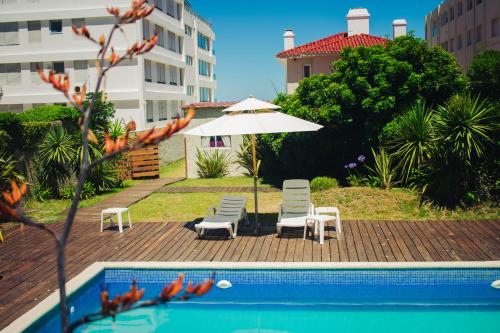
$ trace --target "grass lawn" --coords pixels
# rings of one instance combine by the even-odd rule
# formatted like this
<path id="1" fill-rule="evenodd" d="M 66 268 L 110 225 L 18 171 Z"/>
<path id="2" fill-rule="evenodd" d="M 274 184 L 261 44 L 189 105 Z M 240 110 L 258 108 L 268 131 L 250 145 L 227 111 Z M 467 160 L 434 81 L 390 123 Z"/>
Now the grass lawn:
<path id="1" fill-rule="evenodd" d="M 426 204 L 419 208 L 419 198 L 416 192 L 404 189 L 384 190 L 366 187 L 346 187 L 312 194 L 313 201 L 316 206 L 335 206 L 339 207 L 342 219 L 377 220 L 467 220 L 500 219 L 500 208 L 484 205 L 465 210 L 460 209 L 452 210 L 439 209 Z M 204 217 L 209 206 L 216 205 L 224 193 L 154 193 L 131 207 L 131 212 L 136 222 L 185 222 Z M 221 179 L 189 179 L 176 185 L 183 183 L 187 186 L 232 186 L 250 186 L 252 179 L 243 177 L 228 177 Z M 263 220 L 276 219 L 276 215 L 281 199 L 281 193 L 259 193 L 259 212 L 264 214 Z M 237 195 L 246 195 L 248 199 L 247 208 L 250 214 L 254 209 L 253 193 L 230 193 Z"/>
<path id="2" fill-rule="evenodd" d="M 184 178 L 185 176 L 185 168 L 184 159 L 180 159 L 180 160 L 173 162 L 169 164 L 163 165 L 160 168 L 160 177 L 163 178 Z"/>
<path id="3" fill-rule="evenodd" d="M 24 206 L 28 216 L 30 216 L 34 221 L 45 223 L 50 223 L 58 221 L 64 218 L 66 214 L 66 210 L 70 207 L 71 202 L 70 200 L 54 199 L 41 202 L 31 198 Z M 98 195 L 90 199 L 80 201 L 79 208 L 85 208 L 102 201 L 127 188 L 141 182 L 142 181 L 126 180 L 123 188 L 117 188 Z"/>

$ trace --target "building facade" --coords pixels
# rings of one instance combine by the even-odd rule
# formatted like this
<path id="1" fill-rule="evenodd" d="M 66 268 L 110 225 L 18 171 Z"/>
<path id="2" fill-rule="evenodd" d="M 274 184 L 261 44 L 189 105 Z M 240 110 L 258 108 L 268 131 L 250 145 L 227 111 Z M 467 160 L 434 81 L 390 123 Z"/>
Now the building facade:
<path id="1" fill-rule="evenodd" d="M 124 26 L 124 32 L 115 34 L 113 46 L 118 54 L 123 54 L 130 45 L 158 33 L 158 45 L 150 52 L 122 63 L 108 73 L 104 85 L 107 99 L 114 103 L 116 110 L 115 118 L 122 119 L 126 122 L 134 119 L 139 130 L 161 125 L 183 113 L 182 105 L 203 101 L 213 101 L 216 88 L 214 69 L 216 61 L 213 49 L 215 36 L 210 23 L 194 12 L 188 1 L 178 0 L 149 0 L 156 8 L 149 18 Z M 96 46 L 82 37 L 73 35 L 72 27 L 86 25 L 93 36 L 107 35 L 113 24 L 113 18 L 105 11 L 108 6 L 118 6 L 122 12 L 131 6 L 129 0 L 0 0 L 0 84 L 3 94 L 0 104 L 0 111 L 20 112 L 42 104 L 68 103 L 64 97 L 48 85 L 41 82 L 36 70 L 37 66 L 60 73 L 69 72 L 72 84 L 71 91 L 85 83 L 89 87 L 93 87 L 96 81 L 95 60 L 97 50 Z"/>
<path id="2" fill-rule="evenodd" d="M 295 35 L 292 29 L 286 30 L 284 34 L 284 50 L 276 55 L 277 60 L 284 66 L 286 87 L 287 94 L 293 93 L 298 86 L 300 80 L 315 74 L 326 73 L 330 73 L 332 69 L 332 63 L 340 58 L 340 53 L 344 47 L 383 45 L 388 41 L 386 38 L 370 35 L 370 15 L 367 9 L 363 8 L 350 9 L 346 17 L 347 23 L 347 32 L 341 32 L 316 41 L 310 42 L 295 48 Z M 406 35 L 406 20 L 402 19 L 393 20 L 393 36 L 396 37 Z"/>
<path id="3" fill-rule="evenodd" d="M 472 61 L 475 54 L 480 51 L 486 49 L 493 49 L 500 50 L 500 0 L 446 0 L 425 17 L 425 37 L 431 46 L 441 46 L 447 51 L 452 53 L 465 71 Z"/>

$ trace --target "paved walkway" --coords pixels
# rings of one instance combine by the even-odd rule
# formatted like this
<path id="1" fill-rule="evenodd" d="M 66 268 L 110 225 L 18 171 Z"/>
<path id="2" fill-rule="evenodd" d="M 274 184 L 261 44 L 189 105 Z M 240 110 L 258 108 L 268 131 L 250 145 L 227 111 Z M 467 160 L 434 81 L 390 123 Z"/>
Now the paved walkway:
<path id="1" fill-rule="evenodd" d="M 75 221 L 78 222 L 93 222 L 100 221 L 101 210 L 112 207 L 128 207 L 148 196 L 152 193 L 164 187 L 166 185 L 171 184 L 184 179 L 182 178 L 158 178 L 160 179 L 145 180 L 141 183 L 126 189 L 106 199 L 87 208 L 82 208 L 78 210 Z"/>
<path id="2" fill-rule="evenodd" d="M 67 251 L 67 273 L 69 280 L 96 261 L 172 261 L 307 262 L 315 261 L 332 262 L 383 262 L 446 261 L 479 261 L 500 259 L 500 221 L 466 222 L 432 221 L 408 222 L 382 222 L 343 221 L 343 237 L 338 237 L 332 224 L 326 228 L 325 243 L 322 247 L 315 241 L 302 239 L 302 230 L 289 231 L 280 238 L 276 234 L 276 226 L 272 223 L 265 224 L 263 232 L 258 237 L 252 236 L 253 227 L 243 225 L 238 230 L 238 237 L 228 240 L 225 231 L 210 232 L 207 239 L 199 240 L 193 228 L 194 223 L 135 223 L 131 229 L 126 228 L 123 233 L 108 229 L 101 233 L 98 223 L 76 223 L 70 239 Z M 5 243 L 0 243 L 0 330 L 56 290 L 56 271 L 53 241 L 42 231 L 26 227 L 24 232 L 17 228 L 6 233 Z M 61 230 L 63 223 L 59 222 L 52 225 L 55 230 Z"/>
<path id="3" fill-rule="evenodd" d="M 166 193 L 224 193 L 247 192 L 253 192 L 254 188 L 250 186 L 241 186 L 211 187 L 207 187 L 177 186 L 170 186 L 166 187 L 163 187 L 155 191 L 157 192 Z M 272 187 L 258 187 L 258 192 L 280 192 L 280 190 Z"/>

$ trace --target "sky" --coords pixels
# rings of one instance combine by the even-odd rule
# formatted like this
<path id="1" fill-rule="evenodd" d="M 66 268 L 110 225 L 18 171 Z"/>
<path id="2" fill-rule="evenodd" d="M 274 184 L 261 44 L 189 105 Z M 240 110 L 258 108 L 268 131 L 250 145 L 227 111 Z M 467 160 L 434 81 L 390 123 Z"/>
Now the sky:
<path id="1" fill-rule="evenodd" d="M 370 34 L 385 37 L 392 36 L 392 19 L 405 18 L 408 23 L 408 31 L 413 31 L 417 37 L 424 37 L 424 17 L 439 4 L 441 0 L 234 0 L 190 0 L 194 10 L 211 22 L 216 36 L 214 45 L 217 61 L 215 69 L 217 81 L 216 100 L 221 101 L 240 100 L 251 95 L 261 99 L 273 99 L 277 92 L 284 92 L 284 73 L 282 65 L 277 62 L 275 55 L 283 49 L 283 31 L 289 28 L 294 30 L 296 46 L 347 30 L 346 15 L 349 8 L 366 7 L 370 13 Z"/>

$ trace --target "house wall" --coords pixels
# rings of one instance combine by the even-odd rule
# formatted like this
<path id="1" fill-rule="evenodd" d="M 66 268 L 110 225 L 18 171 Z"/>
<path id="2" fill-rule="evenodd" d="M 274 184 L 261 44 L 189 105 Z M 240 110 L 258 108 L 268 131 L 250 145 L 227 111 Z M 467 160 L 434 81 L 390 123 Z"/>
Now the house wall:
<path id="1" fill-rule="evenodd" d="M 431 46 L 440 46 L 455 56 L 455 57 L 465 72 L 473 59 L 475 54 L 484 49 L 493 49 L 500 50 L 500 1 L 496 0 L 482 0 L 479 4 L 477 0 L 446 0 L 425 17 L 425 37 Z M 463 7 L 463 12 L 460 16 L 458 10 L 460 3 Z M 496 35 L 493 29 L 496 21 L 497 28 Z M 468 2 L 471 2 L 472 8 L 468 9 Z M 469 44 L 469 33 L 471 36 Z"/>
<path id="2" fill-rule="evenodd" d="M 332 63 L 341 57 L 338 55 L 329 55 L 325 56 L 318 56 L 306 57 L 295 59 L 287 59 L 286 67 L 286 71 L 287 93 L 290 94 L 294 92 L 298 86 L 299 81 L 304 78 L 304 65 L 311 65 L 311 72 L 314 76 L 314 74 L 326 73 L 331 73 L 331 69 Z"/>
<path id="3" fill-rule="evenodd" d="M 196 155 L 197 149 L 204 150 L 209 150 L 220 149 L 230 156 L 230 158 L 234 160 L 237 152 L 240 150 L 240 146 L 243 142 L 243 137 L 240 135 L 231 136 L 231 148 L 201 148 L 201 137 L 183 135 L 179 133 L 178 137 L 182 137 L 182 140 L 186 139 L 186 153 L 187 175 L 188 178 L 198 178 L 198 169 L 196 163 L 197 160 Z M 223 115 L 222 108 L 203 108 L 196 110 L 196 115 L 187 128 L 181 132 L 184 132 L 208 122 L 209 122 Z M 243 175 L 244 170 L 235 163 L 231 163 L 229 176 L 238 176 Z M 170 153 L 174 155 L 174 150 L 170 148 Z M 168 150 L 166 146 L 164 150 Z"/>

